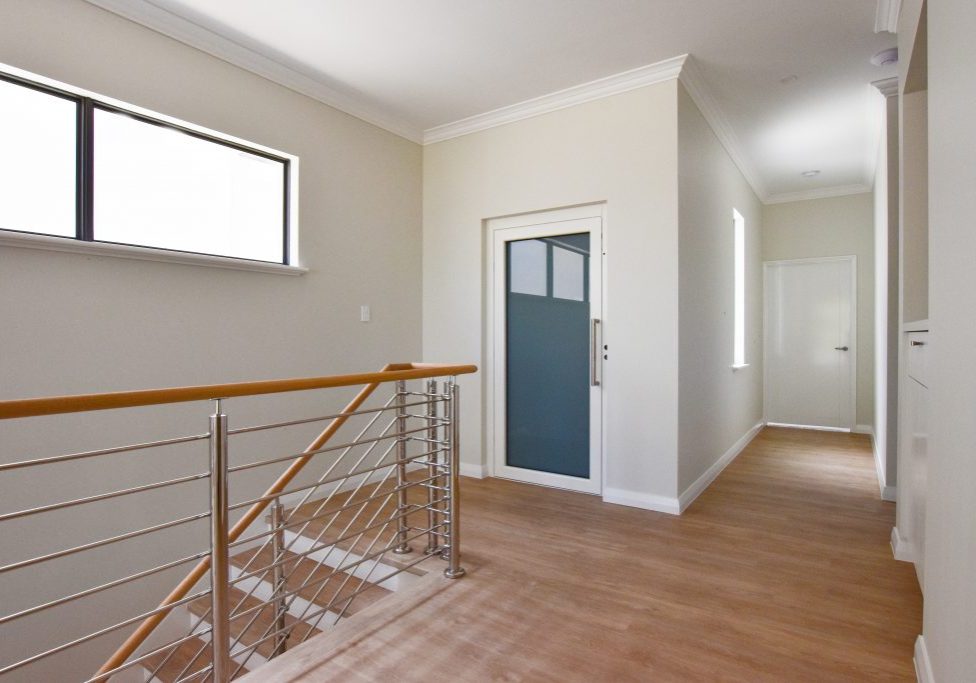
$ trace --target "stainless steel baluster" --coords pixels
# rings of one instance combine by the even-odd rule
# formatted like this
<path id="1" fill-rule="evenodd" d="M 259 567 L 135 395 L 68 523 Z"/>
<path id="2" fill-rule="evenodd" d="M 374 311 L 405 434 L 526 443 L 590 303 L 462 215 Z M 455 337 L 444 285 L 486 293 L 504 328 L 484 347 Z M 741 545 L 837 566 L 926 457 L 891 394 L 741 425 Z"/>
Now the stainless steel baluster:
<path id="1" fill-rule="evenodd" d="M 440 451 L 436 444 L 439 432 L 438 427 L 437 381 L 431 378 L 426 384 L 428 425 L 427 436 L 429 441 L 427 450 L 432 453 L 427 457 L 430 464 L 427 469 L 428 484 L 427 489 L 427 521 L 428 529 L 426 555 L 433 555 L 438 551 L 439 543 L 436 530 L 437 522 L 437 514 L 434 508 L 437 496 L 437 491 L 435 487 L 440 485 L 439 471 Z"/>
<path id="2" fill-rule="evenodd" d="M 221 412 L 221 400 L 216 398 L 214 413 L 210 418 L 211 494 L 211 565 L 210 569 L 212 610 L 212 630 L 211 635 L 212 657 L 212 671 L 214 683 L 228 683 L 231 673 L 229 651 L 230 645 L 229 606 L 228 497 L 228 418 Z"/>
<path id="3" fill-rule="evenodd" d="M 456 379 L 452 377 L 450 382 L 445 385 L 445 393 L 450 397 L 446 410 L 446 416 L 450 419 L 447 427 L 448 435 L 449 488 L 448 501 L 449 516 L 448 537 L 449 546 L 446 551 L 449 564 L 443 573 L 447 578 L 455 579 L 465 575 L 465 569 L 460 566 L 460 517 L 459 460 L 460 455 L 459 438 L 459 420 L 460 416 L 459 407 L 459 390 Z"/>
<path id="4" fill-rule="evenodd" d="M 284 654 L 287 648 L 288 635 L 285 630 L 286 626 L 285 616 L 287 612 L 287 601 L 284 595 L 286 588 L 286 578 L 283 564 L 277 564 L 284 557 L 284 508 L 279 499 L 276 498 L 268 516 L 268 523 L 274 531 L 272 535 L 272 563 L 275 564 L 272 577 L 273 589 L 273 594 L 271 602 L 275 610 L 275 620 L 274 631 L 276 635 L 271 658 Z"/>
<path id="5" fill-rule="evenodd" d="M 405 554 L 411 552 L 411 548 L 407 542 L 409 527 L 407 517 L 403 514 L 407 508 L 407 493 L 406 486 L 408 481 L 406 474 L 407 440 L 403 435 L 407 427 L 407 414 L 404 405 L 406 401 L 406 382 L 401 380 L 396 382 L 396 431 L 398 435 L 396 449 L 396 458 L 397 514 L 400 515 L 397 521 L 397 545 L 392 551 L 397 554 Z"/>

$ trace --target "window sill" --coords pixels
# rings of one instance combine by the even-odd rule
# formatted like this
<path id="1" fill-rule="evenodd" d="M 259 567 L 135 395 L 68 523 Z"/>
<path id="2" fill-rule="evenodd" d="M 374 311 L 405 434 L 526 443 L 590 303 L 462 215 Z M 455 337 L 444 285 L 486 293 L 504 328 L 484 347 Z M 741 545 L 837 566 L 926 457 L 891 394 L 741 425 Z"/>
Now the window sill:
<path id="1" fill-rule="evenodd" d="M 251 271 L 293 276 L 300 276 L 309 271 L 305 267 L 216 256 L 110 243 L 82 241 L 70 238 L 0 230 L 0 246 L 75 253 L 93 256 L 102 256 L 228 269 Z"/>
<path id="2" fill-rule="evenodd" d="M 747 363 L 745 364 L 733 364 L 731 367 L 732 371 L 734 372 L 741 369 L 747 368 L 751 365 Z"/>

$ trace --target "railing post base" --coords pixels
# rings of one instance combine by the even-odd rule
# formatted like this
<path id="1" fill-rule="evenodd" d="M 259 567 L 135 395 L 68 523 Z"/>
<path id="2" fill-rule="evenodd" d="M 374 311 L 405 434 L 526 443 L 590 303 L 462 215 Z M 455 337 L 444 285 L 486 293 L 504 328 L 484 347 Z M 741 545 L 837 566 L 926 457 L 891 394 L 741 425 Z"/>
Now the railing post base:
<path id="1" fill-rule="evenodd" d="M 457 569 L 446 568 L 443 572 L 444 576 L 449 579 L 456 579 L 461 577 L 466 574 L 466 570 L 462 567 L 458 567 Z"/>

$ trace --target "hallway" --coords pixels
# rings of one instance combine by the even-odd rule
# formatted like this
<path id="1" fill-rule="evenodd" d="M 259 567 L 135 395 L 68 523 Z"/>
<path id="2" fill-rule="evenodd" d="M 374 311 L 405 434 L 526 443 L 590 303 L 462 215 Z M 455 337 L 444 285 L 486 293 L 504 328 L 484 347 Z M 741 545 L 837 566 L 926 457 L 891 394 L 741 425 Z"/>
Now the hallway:
<path id="1" fill-rule="evenodd" d="M 596 497 L 498 480 L 464 480 L 463 553 L 469 576 L 457 582 L 432 581 L 408 614 L 385 614 L 357 628 L 370 634 L 326 647 L 328 636 L 305 644 L 260 672 L 262 681 L 328 680 L 593 681 L 817 681 L 914 680 L 911 649 L 921 626 L 921 597 L 912 565 L 893 561 L 889 544 L 895 505 L 880 501 L 869 439 L 860 435 L 766 428 L 681 518 L 603 503 Z"/>

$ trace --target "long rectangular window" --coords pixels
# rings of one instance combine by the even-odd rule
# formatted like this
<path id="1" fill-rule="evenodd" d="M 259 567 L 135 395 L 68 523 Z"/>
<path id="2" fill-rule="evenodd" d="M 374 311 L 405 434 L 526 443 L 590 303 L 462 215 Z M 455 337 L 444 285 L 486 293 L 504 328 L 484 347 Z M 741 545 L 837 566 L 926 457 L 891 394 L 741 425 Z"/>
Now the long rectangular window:
<path id="1" fill-rule="evenodd" d="M 745 352 L 745 221 L 743 217 L 737 210 L 733 209 L 734 253 L 734 330 L 733 353 L 733 367 L 743 367 L 747 364 Z"/>
<path id="2" fill-rule="evenodd" d="M 283 264 L 289 264 L 289 158 L 82 95 L 0 74 L 0 229 L 67 237 L 83 241 L 112 243 Z"/>

